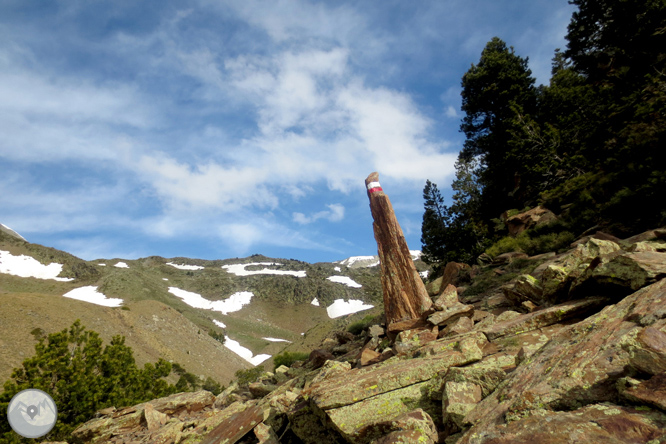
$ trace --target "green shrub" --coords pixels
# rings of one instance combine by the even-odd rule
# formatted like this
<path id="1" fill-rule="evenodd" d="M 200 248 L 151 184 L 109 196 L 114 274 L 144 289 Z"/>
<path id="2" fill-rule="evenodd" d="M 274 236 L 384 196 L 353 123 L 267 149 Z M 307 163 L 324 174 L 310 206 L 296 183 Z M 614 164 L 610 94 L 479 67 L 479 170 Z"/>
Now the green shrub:
<path id="1" fill-rule="evenodd" d="M 296 361 L 306 361 L 309 357 L 309 353 L 303 352 L 284 352 L 277 355 L 275 355 L 273 360 L 274 364 L 274 368 L 276 369 L 282 365 L 289 367 Z"/>
<path id="2" fill-rule="evenodd" d="M 362 319 L 358 321 L 354 322 L 347 326 L 347 331 L 355 335 L 357 335 L 370 326 L 376 323 L 376 317 L 372 315 L 367 315 Z"/>
<path id="3" fill-rule="evenodd" d="M 221 385 L 210 377 L 207 377 L 203 384 L 201 388 L 208 391 L 212 393 L 216 396 L 220 394 L 225 388 L 225 387 Z"/>
<path id="4" fill-rule="evenodd" d="M 209 335 L 213 338 L 220 342 L 220 343 L 224 344 L 225 340 L 225 335 L 222 333 L 218 333 L 213 331 L 209 331 Z"/>
<path id="5" fill-rule="evenodd" d="M 0 412 L 5 412 L 12 397 L 17 393 L 27 388 L 40 389 L 51 395 L 58 409 L 58 420 L 54 428 L 44 439 L 51 441 L 71 441 L 70 433 L 79 425 L 91 419 L 96 411 L 112 406 L 130 406 L 177 392 L 175 386 L 169 384 L 163 379 L 170 374 L 172 367 L 170 363 L 162 359 L 154 364 L 148 363 L 141 369 L 136 365 L 131 348 L 125 345 L 123 336 L 114 336 L 109 344 L 103 347 L 103 343 L 98 333 L 87 329 L 77 320 L 70 328 L 41 338 L 35 348 L 35 355 L 23 361 L 21 368 L 14 369 L 10 379 L 4 383 L 4 391 L 0 396 Z M 26 440 L 17 440 L 15 433 L 11 432 L 6 415 L 2 414 L 0 418 L 0 442 L 33 442 Z"/>
<path id="6" fill-rule="evenodd" d="M 247 385 L 258 380 L 258 379 L 265 371 L 264 367 L 260 365 L 260 366 L 245 370 L 238 370 L 235 374 L 238 384 L 242 386 Z"/>
<path id="7" fill-rule="evenodd" d="M 534 229 L 528 230 L 521 233 L 515 237 L 503 237 L 486 250 L 487 254 L 494 258 L 501 254 L 516 251 L 523 252 L 531 256 L 552 251 L 556 252 L 561 249 L 568 247 L 576 237 L 569 231 L 548 231 L 560 229 L 564 226 L 560 225 L 547 227 L 538 231 Z"/>
<path id="8" fill-rule="evenodd" d="M 516 237 L 507 236 L 500 239 L 487 249 L 485 252 L 493 258 L 494 258 L 501 254 L 516 251 L 525 252 L 525 248 L 529 243 L 529 236 L 524 232 Z"/>

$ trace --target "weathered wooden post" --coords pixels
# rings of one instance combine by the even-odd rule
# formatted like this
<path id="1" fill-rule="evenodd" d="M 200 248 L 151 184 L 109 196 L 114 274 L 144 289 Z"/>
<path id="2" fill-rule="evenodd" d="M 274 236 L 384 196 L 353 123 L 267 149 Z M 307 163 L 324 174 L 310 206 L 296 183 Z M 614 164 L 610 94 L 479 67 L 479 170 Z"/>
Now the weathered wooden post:
<path id="1" fill-rule="evenodd" d="M 373 172 L 365 179 L 373 221 L 373 227 L 380 260 L 382 289 L 387 326 L 396 322 L 419 318 L 421 314 L 431 307 L 432 302 L 429 296 L 412 260 L 405 238 L 396 218 L 389 199 L 380 186 L 377 172 Z"/>

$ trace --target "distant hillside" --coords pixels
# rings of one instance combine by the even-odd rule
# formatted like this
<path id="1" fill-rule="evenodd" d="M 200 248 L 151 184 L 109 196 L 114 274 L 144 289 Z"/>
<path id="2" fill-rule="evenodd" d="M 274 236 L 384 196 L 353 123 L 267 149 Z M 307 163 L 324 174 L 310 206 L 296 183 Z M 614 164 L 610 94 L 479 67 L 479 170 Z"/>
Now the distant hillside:
<path id="1" fill-rule="evenodd" d="M 123 335 L 134 350 L 139 364 L 154 361 L 160 357 L 180 364 L 194 374 L 211 377 L 226 385 L 235 372 L 262 362 L 270 367 L 270 358 L 289 345 L 291 349 L 309 349 L 309 344 L 320 340 L 332 327 L 348 320 L 359 307 L 376 313 L 382 310 L 382 297 L 377 260 L 363 261 L 351 258 L 335 263 L 308 263 L 291 259 L 279 259 L 256 255 L 250 257 L 220 260 L 205 260 L 180 257 L 169 259 L 155 256 L 134 260 L 118 258 L 86 261 L 62 251 L 28 242 L 10 229 L 0 230 L 0 296 L 4 302 L 0 315 L 0 381 L 6 380 L 14 367 L 33 354 L 37 334 L 62 330 L 79 318 L 87 328 L 98 331 L 107 342 L 114 335 Z M 227 340 L 224 346 L 210 335 L 224 334 Z M 426 267 L 421 261 L 416 261 L 420 270 Z"/>

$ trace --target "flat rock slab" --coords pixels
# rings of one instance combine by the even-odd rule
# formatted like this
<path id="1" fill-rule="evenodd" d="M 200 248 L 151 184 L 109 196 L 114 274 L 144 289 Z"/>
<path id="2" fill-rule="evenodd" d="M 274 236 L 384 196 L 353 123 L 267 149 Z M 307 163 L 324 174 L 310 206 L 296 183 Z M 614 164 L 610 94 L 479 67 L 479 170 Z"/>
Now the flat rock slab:
<path id="1" fill-rule="evenodd" d="M 156 411 L 169 415 L 174 415 L 184 411 L 190 413 L 199 411 L 211 405 L 215 402 L 215 396 L 209 391 L 202 390 L 197 392 L 189 392 L 179 393 L 166 397 L 157 399 L 150 402 Z"/>
<path id="2" fill-rule="evenodd" d="M 518 334 L 554 324 L 562 321 L 568 319 L 582 315 L 603 306 L 607 303 L 607 299 L 598 297 L 568 302 L 533 312 L 521 315 L 513 319 L 503 322 L 496 323 L 489 327 L 482 330 L 489 340 L 493 340 L 499 337 L 510 334 Z"/>
<path id="3" fill-rule="evenodd" d="M 561 412 L 543 411 L 538 415 L 529 416 L 498 427 L 493 432 L 471 435 L 467 433 L 460 442 L 479 444 L 535 444 L 594 443 L 615 444 L 664 442 L 659 439 L 666 439 L 666 414 L 656 411 L 646 411 L 609 404 L 595 404 L 570 412 Z"/>
<path id="4" fill-rule="evenodd" d="M 335 376 L 331 378 L 312 385 L 306 393 L 320 409 L 327 410 L 353 404 L 371 397 L 429 380 L 441 371 L 453 366 L 459 366 L 478 361 L 482 358 L 482 353 L 478 343 L 484 344 L 486 341 L 482 334 L 478 333 L 465 337 L 434 341 L 419 349 L 426 357 L 403 360 L 392 359 L 372 366 L 350 370 L 339 376 Z M 425 348 L 433 345 L 428 353 L 423 352 Z"/>
<path id="5" fill-rule="evenodd" d="M 255 428 L 255 426 L 264 421 L 264 408 L 258 405 L 254 405 L 241 412 L 232 415 L 224 420 L 214 429 L 205 435 L 205 437 L 199 442 L 202 444 L 233 444 Z"/>
<path id="6" fill-rule="evenodd" d="M 413 410 L 418 407 L 432 416 L 441 414 L 441 406 L 423 394 L 428 392 L 429 381 L 425 381 L 378 395 L 356 403 L 325 411 L 329 418 L 347 441 L 351 443 L 366 443 L 381 436 L 385 433 L 378 424 L 385 423 Z"/>
<path id="7" fill-rule="evenodd" d="M 428 317 L 429 322 L 434 325 L 445 325 L 454 321 L 463 316 L 469 317 L 473 316 L 474 310 L 474 306 L 460 303 L 457 303 L 449 307 L 448 307 L 441 311 L 437 311 Z"/>

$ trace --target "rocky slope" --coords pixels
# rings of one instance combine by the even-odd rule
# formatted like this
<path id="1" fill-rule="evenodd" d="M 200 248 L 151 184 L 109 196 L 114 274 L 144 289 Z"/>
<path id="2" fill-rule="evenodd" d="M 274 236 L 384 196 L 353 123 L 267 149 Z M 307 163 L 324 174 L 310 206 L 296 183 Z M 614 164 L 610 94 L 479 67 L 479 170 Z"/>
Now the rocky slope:
<path id="1" fill-rule="evenodd" d="M 600 233 L 578 240 L 568 252 L 527 258 L 518 254 L 504 255 L 491 264 L 478 268 L 449 263 L 442 278 L 429 286 L 434 308 L 419 319 L 383 326 L 375 324 L 356 336 L 346 332 L 333 332 L 311 354 L 309 360 L 265 373 L 253 382 L 235 383 L 217 397 L 205 392 L 179 394 L 135 406 L 104 411 L 73 433 L 73 443 L 130 442 L 173 443 L 459 443 L 463 444 L 536 443 L 666 443 L 666 279 L 666 230 L 656 230 L 621 241 Z"/>

